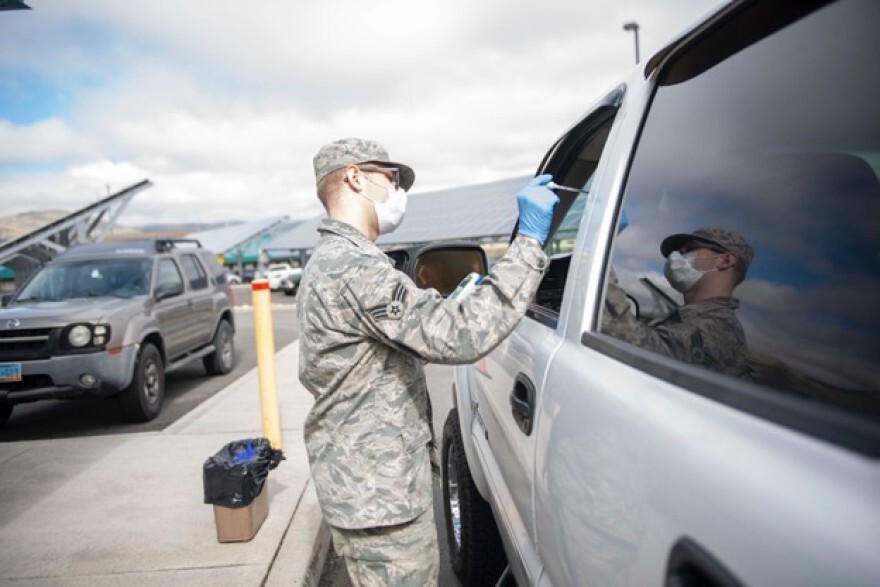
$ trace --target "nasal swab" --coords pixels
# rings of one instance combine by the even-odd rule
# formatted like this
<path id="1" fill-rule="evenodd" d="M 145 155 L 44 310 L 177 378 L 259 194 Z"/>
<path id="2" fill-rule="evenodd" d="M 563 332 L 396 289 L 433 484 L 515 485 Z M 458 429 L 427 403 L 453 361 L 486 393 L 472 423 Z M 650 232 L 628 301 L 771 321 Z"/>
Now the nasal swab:
<path id="1" fill-rule="evenodd" d="M 566 191 L 570 192 L 579 193 L 589 194 L 589 190 L 582 189 L 560 185 L 552 181 L 551 181 L 544 185 L 550 189 Z"/>

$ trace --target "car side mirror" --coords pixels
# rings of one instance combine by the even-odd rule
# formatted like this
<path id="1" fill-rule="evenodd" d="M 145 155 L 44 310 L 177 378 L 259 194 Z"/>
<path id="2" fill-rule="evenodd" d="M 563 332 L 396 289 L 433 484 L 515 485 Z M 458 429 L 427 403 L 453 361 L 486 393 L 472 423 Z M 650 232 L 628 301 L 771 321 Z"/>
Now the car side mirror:
<path id="1" fill-rule="evenodd" d="M 158 284 L 156 291 L 156 297 L 157 301 L 176 296 L 182 294 L 184 290 L 183 284 L 180 282 L 174 282 L 170 283 Z"/>
<path id="2" fill-rule="evenodd" d="M 477 245 L 470 243 L 448 243 L 424 246 L 420 248 L 400 249 L 386 252 L 396 263 L 398 269 L 405 272 L 419 288 L 425 289 L 430 288 L 436 289 L 444 297 L 448 296 L 468 274 L 475 272 L 484 275 L 488 273 L 488 264 L 485 251 Z"/>
<path id="3" fill-rule="evenodd" d="M 7 294 L 3 294 L 0 297 L 0 307 L 7 307 L 15 297 L 15 293 L 9 293 Z"/>

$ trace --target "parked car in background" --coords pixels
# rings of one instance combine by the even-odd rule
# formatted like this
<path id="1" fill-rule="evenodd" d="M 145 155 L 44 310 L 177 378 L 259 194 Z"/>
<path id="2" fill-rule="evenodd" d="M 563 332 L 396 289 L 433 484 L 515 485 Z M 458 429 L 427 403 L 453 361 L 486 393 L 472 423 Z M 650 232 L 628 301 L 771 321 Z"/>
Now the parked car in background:
<path id="1" fill-rule="evenodd" d="M 583 191 L 561 191 L 546 248 L 551 264 L 527 314 L 513 333 L 482 361 L 455 369 L 455 405 L 442 434 L 443 499 L 453 567 L 464 585 L 495 584 L 505 567 L 519 585 L 633 587 L 673 585 L 742 586 L 880 586 L 880 271 L 877 214 L 880 209 L 880 34 L 880 4 L 872 0 L 798 2 L 736 1 L 727 4 L 652 56 L 600 99 L 549 150 L 536 172 L 552 174 L 556 183 Z M 630 336 L 609 324 L 622 316 L 608 311 L 612 287 L 623 288 L 631 301 L 630 322 L 646 334 L 685 300 L 668 283 L 659 244 L 672 234 L 688 234 L 706 226 L 736 231 L 755 253 L 730 303 L 745 332 L 747 369 L 736 374 L 701 351 L 725 339 L 710 340 L 696 327 L 686 357 L 664 352 L 660 335 Z M 731 255 L 712 241 L 694 240 L 710 258 Z M 689 320 L 686 306 L 672 322 Z"/>
<path id="2" fill-rule="evenodd" d="M 293 276 L 296 272 L 301 274 L 300 268 L 294 269 L 289 263 L 277 263 L 269 265 L 265 273 L 265 277 L 268 281 L 270 290 L 275 291 L 282 289 L 282 281 Z"/>
<path id="3" fill-rule="evenodd" d="M 227 282 L 233 285 L 241 284 L 243 281 L 241 277 L 237 273 L 229 271 L 226 275 Z"/>
<path id="4" fill-rule="evenodd" d="M 215 254 L 201 247 L 197 241 L 173 240 L 111 242 L 73 246 L 38 270 L 0 313 L 0 423 L 6 423 L 16 404 L 46 399 L 70 399 L 117 396 L 127 420 L 148 421 L 159 415 L 164 401 L 165 374 L 200 359 L 209 375 L 224 375 L 233 369 L 235 360 L 232 294 L 226 275 Z"/>

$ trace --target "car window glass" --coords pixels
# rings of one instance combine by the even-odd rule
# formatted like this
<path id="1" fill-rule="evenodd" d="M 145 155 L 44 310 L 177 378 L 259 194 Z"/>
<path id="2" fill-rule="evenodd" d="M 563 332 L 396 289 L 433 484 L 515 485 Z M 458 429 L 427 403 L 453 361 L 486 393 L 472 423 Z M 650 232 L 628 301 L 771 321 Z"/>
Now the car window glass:
<path id="1" fill-rule="evenodd" d="M 181 256 L 181 264 L 192 289 L 197 290 L 207 288 L 207 275 L 194 254 L 186 254 Z"/>
<path id="2" fill-rule="evenodd" d="M 158 286 L 163 287 L 178 285 L 183 289 L 183 280 L 176 263 L 171 259 L 162 259 L 159 265 L 158 282 Z"/>
<path id="3" fill-rule="evenodd" d="M 19 295 L 19 300 L 55 301 L 75 298 L 107 296 L 125 298 L 148 294 L 149 290 L 152 262 L 148 259 L 107 258 L 46 266 L 35 275 Z"/>
<path id="4" fill-rule="evenodd" d="M 880 418 L 880 232 L 876 227 L 880 212 L 880 83 L 880 39 L 874 27 L 880 20 L 880 5 L 867 1 L 833 3 L 712 65 L 659 86 L 640 137 L 622 202 L 629 222 L 614 242 L 600 328 L 605 333 L 651 351 L 780 392 Z M 668 270 L 660 243 L 678 233 L 668 244 L 697 258 L 670 253 Z M 831 29 L 847 31 L 846 35 L 828 35 Z"/>
<path id="5" fill-rule="evenodd" d="M 579 139 L 570 161 L 563 162 L 563 170 L 554 176 L 555 183 L 582 191 L 557 190 L 560 201 L 556 208 L 551 232 L 545 244 L 545 251 L 551 259 L 550 265 L 537 291 L 527 316 L 551 327 L 556 327 L 562 303 L 562 299 L 578 228 L 590 198 L 589 193 L 597 167 L 613 122 L 613 112 L 606 108 L 585 123 L 586 131 Z"/>
<path id="6" fill-rule="evenodd" d="M 206 251 L 201 254 L 201 260 L 208 273 L 216 282 L 221 284 L 226 282 L 226 271 L 221 264 L 221 260 L 212 253 Z"/>

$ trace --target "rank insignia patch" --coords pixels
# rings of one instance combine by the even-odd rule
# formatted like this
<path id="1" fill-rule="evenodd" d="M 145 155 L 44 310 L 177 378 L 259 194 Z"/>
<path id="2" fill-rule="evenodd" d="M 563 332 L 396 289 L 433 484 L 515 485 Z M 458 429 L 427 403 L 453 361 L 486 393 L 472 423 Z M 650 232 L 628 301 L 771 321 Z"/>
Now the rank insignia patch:
<path id="1" fill-rule="evenodd" d="M 405 287 L 400 284 L 395 288 L 392 297 L 392 301 L 385 305 L 370 310 L 370 314 L 377 320 L 386 319 L 398 320 L 402 318 L 404 311 L 404 303 L 407 293 Z"/>

